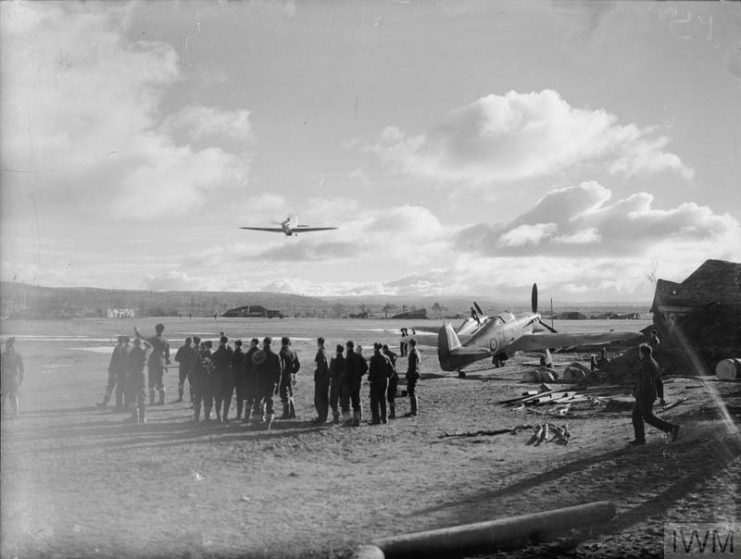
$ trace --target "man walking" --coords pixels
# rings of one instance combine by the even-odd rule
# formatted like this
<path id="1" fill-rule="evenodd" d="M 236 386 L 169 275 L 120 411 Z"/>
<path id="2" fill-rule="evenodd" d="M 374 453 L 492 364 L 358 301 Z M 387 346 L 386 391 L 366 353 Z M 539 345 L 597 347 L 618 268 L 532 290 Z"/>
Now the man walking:
<path id="1" fill-rule="evenodd" d="M 296 417 L 294 398 L 295 376 L 300 368 L 300 363 L 298 358 L 296 352 L 291 349 L 291 342 L 289 337 L 283 337 L 281 349 L 279 353 L 281 369 L 280 387 L 279 388 L 281 401 L 283 405 L 283 413 L 280 419 L 292 419 Z"/>
<path id="2" fill-rule="evenodd" d="M 632 414 L 632 420 L 635 438 L 630 445 L 645 445 L 645 429 L 644 422 L 657 428 L 666 433 L 671 433 L 672 442 L 677 439 L 679 432 L 679 426 L 665 421 L 653 415 L 653 406 L 661 389 L 661 397 L 663 401 L 663 386 L 658 363 L 652 358 L 652 348 L 647 344 L 640 344 L 639 349 L 640 367 L 636 384 L 634 388 L 634 395 L 636 400 Z"/>
<path id="3" fill-rule="evenodd" d="M 315 422 L 320 425 L 325 423 L 328 417 L 330 381 L 329 360 L 324 344 L 326 343 L 322 336 L 317 339 L 317 351 L 314 362 L 315 366 L 314 379 L 315 387 L 314 404 L 318 414 Z"/>
<path id="4" fill-rule="evenodd" d="M 24 369 L 21 355 L 14 349 L 15 337 L 10 337 L 6 339 L 5 350 L 0 357 L 0 378 L 2 394 L 3 406 L 6 398 L 9 400 L 11 411 L 11 418 L 14 419 L 18 418 L 19 412 L 19 389 L 23 382 L 24 378 Z"/>
<path id="5" fill-rule="evenodd" d="M 339 343 L 336 347 L 336 354 L 330 362 L 329 373 L 330 382 L 329 403 L 332 409 L 333 415 L 333 423 L 338 423 L 340 420 L 340 410 L 337 402 L 342 399 L 345 383 L 345 359 L 343 355 L 343 346 Z"/>
<path id="6" fill-rule="evenodd" d="M 103 401 L 96 406 L 100 408 L 105 408 L 113 395 L 114 387 L 116 390 L 116 410 L 123 410 L 123 398 L 124 388 L 128 365 L 128 342 L 125 342 L 125 336 L 122 335 L 117 337 L 117 343 L 113 350 L 108 368 L 108 378 Z"/>
<path id="7" fill-rule="evenodd" d="M 416 386 L 420 376 L 421 356 L 419 351 L 416 347 L 416 340 L 413 338 L 409 340 L 410 349 L 408 356 L 408 366 L 406 375 L 407 391 L 410 402 L 410 411 L 404 415 L 407 417 L 416 416 L 418 411 L 418 400 L 416 394 Z"/>
<path id="8" fill-rule="evenodd" d="M 369 374 L 370 388 L 370 399 L 372 419 L 370 424 L 375 425 L 380 423 L 387 424 L 386 409 L 386 393 L 388 380 L 391 375 L 393 369 L 389 358 L 381 352 L 382 346 L 380 343 L 374 343 L 374 354 L 370 360 Z"/>

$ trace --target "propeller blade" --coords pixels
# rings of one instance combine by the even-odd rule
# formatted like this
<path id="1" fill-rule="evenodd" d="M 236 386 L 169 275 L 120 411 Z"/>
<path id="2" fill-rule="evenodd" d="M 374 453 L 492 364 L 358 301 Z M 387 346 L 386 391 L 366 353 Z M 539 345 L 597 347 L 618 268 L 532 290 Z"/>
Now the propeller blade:
<path id="1" fill-rule="evenodd" d="M 539 324 L 548 330 L 552 333 L 558 333 L 557 330 L 556 330 L 541 320 L 538 320 Z"/>
<path id="2" fill-rule="evenodd" d="M 533 313 L 537 313 L 538 303 L 538 297 L 537 284 L 534 283 L 532 288 L 531 301 L 531 308 Z"/>
<path id="3" fill-rule="evenodd" d="M 479 314 L 483 316 L 484 314 L 484 313 L 478 304 L 474 300 L 474 306 L 476 310 Z"/>

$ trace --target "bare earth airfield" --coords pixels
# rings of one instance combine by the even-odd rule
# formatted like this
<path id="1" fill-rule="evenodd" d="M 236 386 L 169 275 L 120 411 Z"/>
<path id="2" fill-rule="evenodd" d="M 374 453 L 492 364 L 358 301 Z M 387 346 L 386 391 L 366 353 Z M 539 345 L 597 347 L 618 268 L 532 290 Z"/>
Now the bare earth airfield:
<path id="1" fill-rule="evenodd" d="M 741 444 L 738 439 L 739 383 L 718 383 L 713 377 L 667 377 L 666 394 L 669 403 L 688 398 L 664 414 L 682 425 L 680 440 L 672 444 L 650 427 L 645 448 L 626 448 L 632 434 L 629 411 L 588 407 L 552 421 L 568 424 L 573 434 L 569 444 L 526 445 L 532 431 L 495 436 L 445 437 L 546 421 L 540 416 L 499 403 L 535 386 L 521 381 L 531 356 L 519 356 L 502 369 L 473 368 L 466 379 L 441 374 L 433 348 L 423 348 L 423 373 L 419 388 L 421 415 L 373 427 L 313 426 L 313 340 L 321 334 L 331 347 L 352 338 L 368 349 L 375 340 L 398 344 L 384 329 L 399 327 L 391 321 L 210 319 L 166 319 L 173 352 L 187 334 L 214 340 L 223 329 L 232 340 L 265 335 L 291 335 L 302 363 L 297 389 L 297 420 L 275 422 L 271 432 L 237 423 L 192 425 L 190 405 L 176 402 L 177 369 L 166 373 L 167 404 L 148 408 L 148 424 L 139 426 L 125 423 L 126 414 L 94 408 L 102 397 L 114 335 L 131 332 L 135 323 L 144 332 L 152 332 L 156 319 L 121 320 L 3 321 L 3 335 L 16 335 L 16 346 L 25 359 L 26 380 L 21 393 L 21 418 L 2 425 L 2 557 L 204 557 L 349 557 L 357 546 L 377 537 L 541 511 L 600 500 L 614 501 L 618 515 L 594 532 L 569 532 L 559 540 L 501 552 L 495 557 L 570 556 L 589 557 L 662 556 L 663 527 L 666 522 L 712 522 L 738 517 Z M 556 323 L 557 329 L 605 329 L 604 321 L 579 321 L 578 326 Z M 555 361 L 567 364 L 579 356 L 558 354 Z M 368 409 L 368 387 L 363 387 L 364 420 Z M 400 398 L 397 413 L 408 411 L 408 400 Z M 642 328 L 648 322 L 628 321 L 626 328 Z M 731 412 L 724 420 L 721 403 Z"/>

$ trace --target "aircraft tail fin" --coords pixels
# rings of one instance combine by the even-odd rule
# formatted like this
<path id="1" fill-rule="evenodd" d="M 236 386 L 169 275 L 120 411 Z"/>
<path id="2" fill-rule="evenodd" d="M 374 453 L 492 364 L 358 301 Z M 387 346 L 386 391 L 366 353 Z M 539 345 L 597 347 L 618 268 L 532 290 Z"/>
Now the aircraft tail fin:
<path id="1" fill-rule="evenodd" d="M 445 371 L 451 371 L 458 370 L 478 360 L 489 356 L 490 352 L 486 348 L 472 347 L 466 347 L 462 345 L 458 336 L 450 323 L 445 323 L 440 329 L 438 335 L 438 356 L 441 368 Z"/>

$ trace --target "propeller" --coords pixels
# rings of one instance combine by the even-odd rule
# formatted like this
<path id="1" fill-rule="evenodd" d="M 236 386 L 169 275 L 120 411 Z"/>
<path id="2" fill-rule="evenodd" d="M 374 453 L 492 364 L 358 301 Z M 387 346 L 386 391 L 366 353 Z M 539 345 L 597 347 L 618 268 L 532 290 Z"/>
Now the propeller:
<path id="1" fill-rule="evenodd" d="M 538 303 L 538 295 L 537 284 L 534 283 L 532 288 L 531 301 L 531 308 L 533 313 L 537 313 Z M 557 333 L 556 330 L 539 319 L 538 321 L 540 325 L 541 325 L 545 328 L 552 333 Z"/>
<path id="2" fill-rule="evenodd" d="M 480 307 L 477 302 L 474 301 L 474 306 L 479 315 L 484 316 L 484 313 Z"/>

